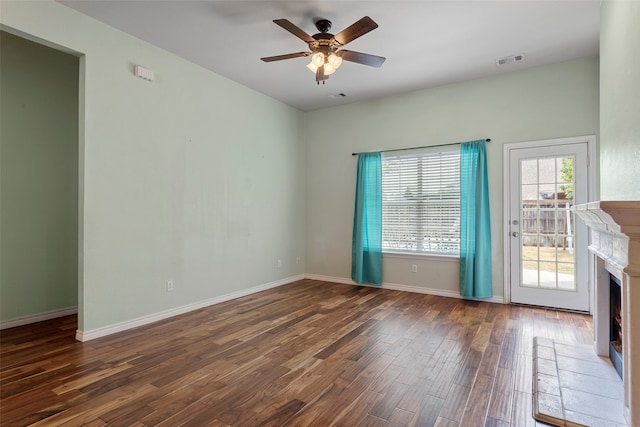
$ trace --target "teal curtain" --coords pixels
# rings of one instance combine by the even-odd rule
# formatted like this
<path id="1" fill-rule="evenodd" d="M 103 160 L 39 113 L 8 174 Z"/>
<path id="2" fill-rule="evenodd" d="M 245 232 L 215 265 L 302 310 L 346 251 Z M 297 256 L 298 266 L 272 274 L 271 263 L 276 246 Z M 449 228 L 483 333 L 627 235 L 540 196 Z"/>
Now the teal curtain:
<path id="1" fill-rule="evenodd" d="M 366 283 L 378 285 L 382 285 L 382 190 L 381 153 L 360 153 L 358 159 L 356 188 L 352 246 L 352 278 L 357 284 Z"/>
<path id="2" fill-rule="evenodd" d="M 469 298 L 487 298 L 492 297 L 492 270 L 490 210 L 487 173 L 486 146 L 484 139 L 461 144 L 460 159 L 460 206 L 461 210 L 460 223 L 461 240 L 460 245 L 460 295 Z"/>

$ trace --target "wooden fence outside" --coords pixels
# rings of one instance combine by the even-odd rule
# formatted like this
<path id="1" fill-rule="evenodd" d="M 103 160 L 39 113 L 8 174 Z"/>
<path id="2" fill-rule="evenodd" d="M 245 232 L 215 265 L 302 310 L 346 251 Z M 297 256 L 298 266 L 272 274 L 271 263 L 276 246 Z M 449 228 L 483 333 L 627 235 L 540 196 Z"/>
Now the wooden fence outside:
<path id="1" fill-rule="evenodd" d="M 530 246 L 553 247 L 553 246 L 565 248 L 571 243 L 568 237 L 572 237 L 574 232 L 573 215 L 570 211 L 571 201 L 567 200 L 535 200 L 523 201 L 521 232 L 523 245 Z"/>

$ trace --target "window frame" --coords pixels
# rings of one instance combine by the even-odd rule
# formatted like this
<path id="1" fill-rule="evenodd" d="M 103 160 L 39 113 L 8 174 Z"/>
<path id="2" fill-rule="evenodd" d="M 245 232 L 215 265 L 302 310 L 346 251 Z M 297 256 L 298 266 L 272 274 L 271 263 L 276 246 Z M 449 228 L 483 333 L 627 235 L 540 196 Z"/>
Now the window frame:
<path id="1" fill-rule="evenodd" d="M 392 152 L 388 154 L 384 153 L 382 158 L 383 168 L 382 202 L 383 206 L 383 241 L 382 250 L 385 257 L 397 258 L 416 259 L 429 259 L 443 261 L 458 261 L 460 252 L 460 238 L 459 234 L 460 226 L 460 173 L 459 162 L 460 154 L 459 150 L 448 150 L 423 148 L 422 149 L 411 150 L 411 154 L 395 154 Z M 456 165 L 455 169 L 456 173 L 455 191 L 446 193 L 442 193 L 442 187 L 438 188 L 444 198 L 438 200 L 445 200 L 448 206 L 451 202 L 451 195 L 457 196 L 453 209 L 457 203 L 457 217 L 451 220 L 457 224 L 457 237 L 455 242 L 457 246 L 457 252 L 444 252 L 421 250 L 415 250 L 404 248 L 395 249 L 389 247 L 384 237 L 385 233 L 385 202 L 388 203 L 385 199 L 385 162 L 395 159 L 408 159 L 442 157 L 449 157 L 447 167 L 451 170 L 452 164 Z M 427 183 L 427 188 L 434 188 L 434 181 Z M 414 224 L 414 230 L 418 230 L 418 225 Z M 412 231 L 415 235 L 419 231 Z"/>

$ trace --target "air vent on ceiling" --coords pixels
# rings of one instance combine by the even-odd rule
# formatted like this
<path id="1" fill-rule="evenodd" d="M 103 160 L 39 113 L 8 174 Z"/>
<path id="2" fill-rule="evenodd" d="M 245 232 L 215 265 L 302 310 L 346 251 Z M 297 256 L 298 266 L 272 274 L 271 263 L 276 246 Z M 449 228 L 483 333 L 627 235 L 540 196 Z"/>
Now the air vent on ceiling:
<path id="1" fill-rule="evenodd" d="M 496 59 L 496 66 L 500 66 L 512 63 L 519 62 L 523 61 L 525 59 L 525 55 L 523 54 L 517 54 L 519 55 L 514 55 L 502 58 Z"/>

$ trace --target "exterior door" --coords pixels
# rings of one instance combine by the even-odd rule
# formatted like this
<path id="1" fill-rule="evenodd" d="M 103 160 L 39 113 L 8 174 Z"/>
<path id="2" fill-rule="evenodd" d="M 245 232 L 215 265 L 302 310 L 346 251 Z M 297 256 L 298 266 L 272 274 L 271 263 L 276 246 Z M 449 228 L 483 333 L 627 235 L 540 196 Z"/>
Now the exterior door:
<path id="1" fill-rule="evenodd" d="M 588 199 L 588 142 L 573 143 L 527 148 L 508 149 L 509 217 L 508 238 L 510 294 L 512 302 L 565 309 L 589 311 L 589 298 L 587 246 L 588 232 L 582 221 L 576 222 L 576 216 L 569 208 L 575 204 L 586 203 Z"/>

